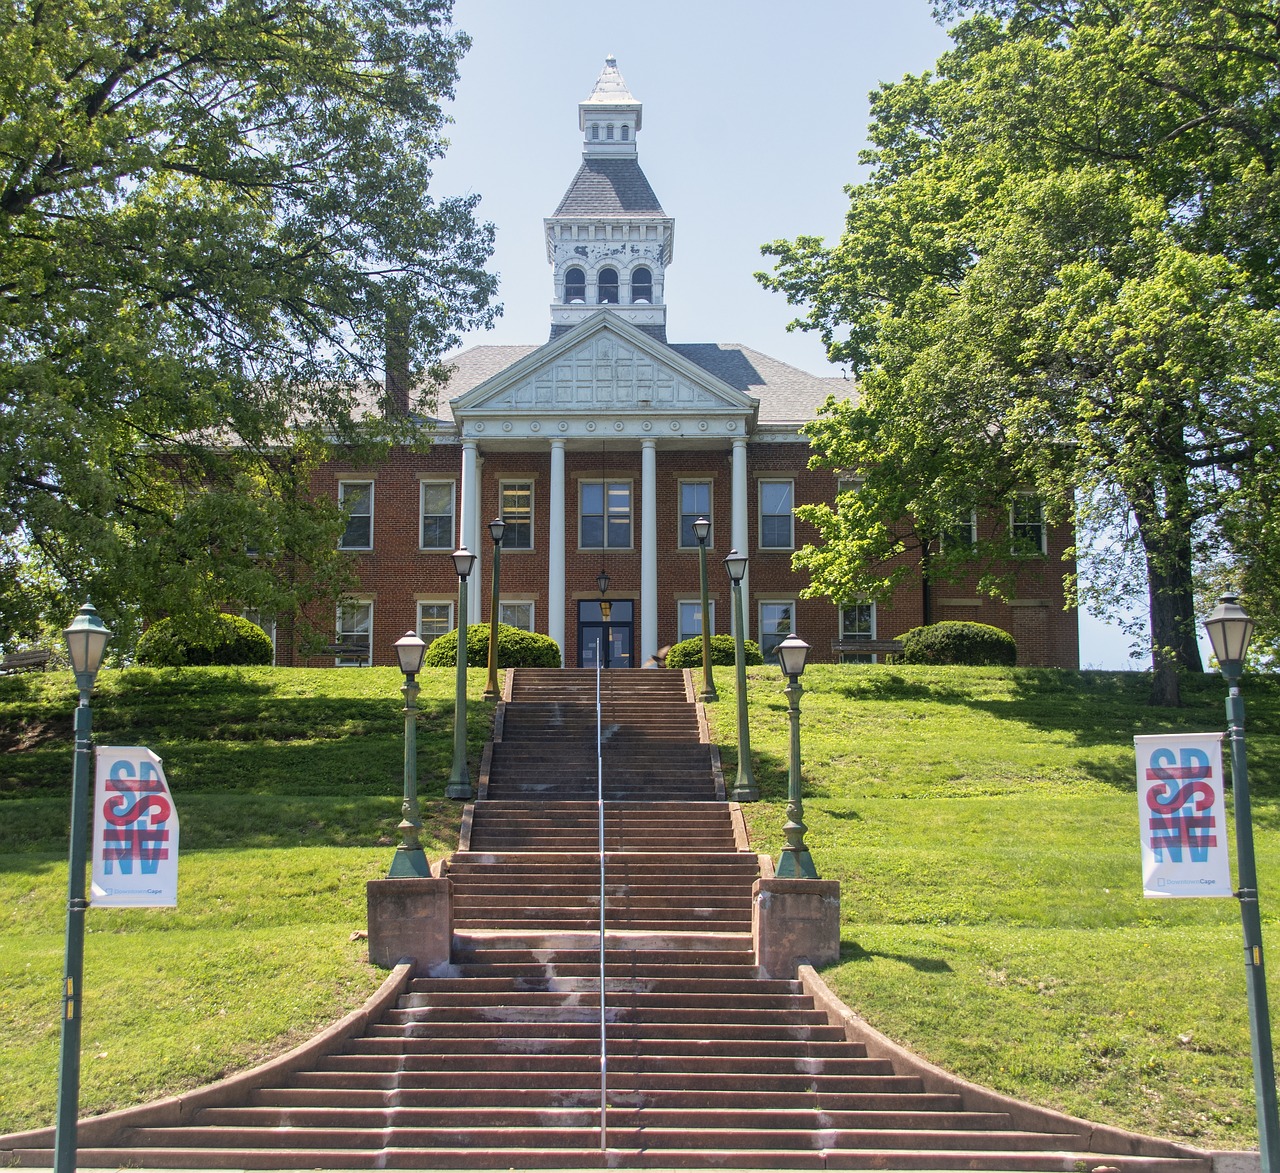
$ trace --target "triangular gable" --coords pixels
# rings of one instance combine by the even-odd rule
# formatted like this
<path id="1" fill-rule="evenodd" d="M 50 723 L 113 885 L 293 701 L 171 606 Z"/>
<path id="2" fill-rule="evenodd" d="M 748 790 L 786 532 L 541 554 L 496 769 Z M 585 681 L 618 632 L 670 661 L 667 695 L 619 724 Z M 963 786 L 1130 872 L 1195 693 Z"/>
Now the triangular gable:
<path id="1" fill-rule="evenodd" d="M 575 328 L 534 351 L 505 370 L 451 401 L 457 421 L 478 416 L 525 417 L 553 415 L 577 416 L 598 413 L 753 417 L 759 403 L 604 309 Z"/>

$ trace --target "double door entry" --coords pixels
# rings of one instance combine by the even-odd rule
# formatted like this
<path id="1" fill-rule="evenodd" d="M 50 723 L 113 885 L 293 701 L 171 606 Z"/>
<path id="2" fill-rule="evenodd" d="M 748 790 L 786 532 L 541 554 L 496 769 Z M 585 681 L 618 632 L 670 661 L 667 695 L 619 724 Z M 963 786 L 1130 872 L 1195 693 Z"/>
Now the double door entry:
<path id="1" fill-rule="evenodd" d="M 600 600 L 583 600 L 578 603 L 578 667 L 595 668 L 598 662 L 602 668 L 630 668 L 634 666 L 634 605 L 632 600 L 611 600 L 609 619 L 604 618 Z"/>

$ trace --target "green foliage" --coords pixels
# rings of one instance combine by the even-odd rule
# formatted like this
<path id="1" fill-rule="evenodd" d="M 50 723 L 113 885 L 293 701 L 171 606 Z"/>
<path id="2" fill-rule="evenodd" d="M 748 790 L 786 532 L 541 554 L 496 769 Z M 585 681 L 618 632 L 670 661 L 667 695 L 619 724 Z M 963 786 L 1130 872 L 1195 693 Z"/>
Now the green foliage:
<path id="1" fill-rule="evenodd" d="M 499 667 L 561 667 L 561 656 L 559 646 L 550 636 L 529 632 L 504 624 L 497 624 L 497 658 Z M 436 638 L 427 649 L 424 667 L 450 667 L 457 664 L 457 628 Z M 488 667 L 489 624 L 472 624 L 467 629 L 467 664 L 472 667 Z"/>
<path id="2" fill-rule="evenodd" d="M 473 218 L 478 197 L 432 198 L 430 182 L 466 37 L 452 28 L 450 0 L 335 5 L 326 0 L 293 0 L 285 5 L 104 2 L 92 5 L 17 3 L 0 26 L 0 153 L 6 161 L 0 237 L 0 645 L 28 637 L 42 614 L 62 623 L 90 596 L 125 647 L 142 621 L 162 615 L 200 615 L 228 599 L 284 618 L 304 614 L 308 599 L 331 598 L 345 586 L 338 510 L 310 493 L 310 472 L 339 445 L 356 461 L 376 457 L 392 433 L 414 438 L 413 417 L 383 418 L 380 385 L 390 318 L 426 400 L 441 382 L 437 361 L 463 330 L 489 323 L 496 278 L 484 271 L 494 233 Z"/>
<path id="3" fill-rule="evenodd" d="M 270 637 L 257 625 L 238 615 L 220 613 L 207 616 L 198 623 L 196 635 L 187 635 L 168 618 L 159 619 L 149 627 L 138 640 L 135 657 L 140 665 L 156 667 L 262 665 L 271 664 L 273 652 Z"/>
<path id="4" fill-rule="evenodd" d="M 700 636 L 675 643 L 670 649 L 666 661 L 667 668 L 700 668 L 702 664 L 702 641 Z M 710 636 L 711 663 L 718 666 L 735 666 L 735 637 L 724 633 Z M 754 640 L 744 640 L 744 660 L 747 665 L 758 665 L 764 663 L 758 645 Z"/>
<path id="5" fill-rule="evenodd" d="M 844 234 L 834 246 L 809 236 L 766 246 L 779 263 L 764 282 L 808 310 L 800 326 L 820 332 L 833 357 L 852 364 L 859 376 L 859 400 L 835 405 L 809 430 L 820 465 L 856 470 L 865 484 L 833 510 L 820 505 L 797 511 L 821 536 L 795 559 L 832 598 L 883 597 L 915 564 L 935 579 L 969 568 L 996 581 L 1010 542 L 1000 523 L 1019 488 L 1035 489 L 1051 522 L 1075 520 L 1083 595 L 1104 613 L 1145 597 L 1157 668 L 1153 700 L 1177 702 L 1178 669 L 1198 669 L 1191 579 L 1198 538 L 1227 540 L 1247 567 L 1273 567 L 1280 384 L 1280 188 L 1272 161 L 1280 101 L 1274 82 L 1276 30 L 1268 12 L 1216 3 L 1078 0 L 957 0 L 944 10 L 964 18 L 934 73 L 885 85 L 873 96 L 871 177 L 852 187 Z M 937 536 L 977 506 L 998 529 L 972 550 L 940 548 Z M 1257 589 L 1280 580 L 1259 568 Z"/>
<path id="6" fill-rule="evenodd" d="M 1014 666 L 1017 659 L 1016 643 L 1012 635 L 994 626 L 973 622 L 945 621 L 911 629 L 900 636 L 903 648 L 900 658 L 902 663 L 917 664 L 985 666 Z"/>

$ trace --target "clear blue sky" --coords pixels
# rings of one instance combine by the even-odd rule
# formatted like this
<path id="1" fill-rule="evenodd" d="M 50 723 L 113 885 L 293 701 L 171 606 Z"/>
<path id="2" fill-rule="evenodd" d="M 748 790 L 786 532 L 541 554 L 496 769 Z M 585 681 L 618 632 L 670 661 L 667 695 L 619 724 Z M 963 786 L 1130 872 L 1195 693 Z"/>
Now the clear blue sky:
<path id="1" fill-rule="evenodd" d="M 667 274 L 668 335 L 672 342 L 741 342 L 814 373 L 833 373 L 815 336 L 785 330 L 795 312 L 781 296 L 764 291 L 751 275 L 768 265 L 759 248 L 764 242 L 804 234 L 837 237 L 847 201 L 843 186 L 866 175 L 857 162 L 869 116 L 868 94 L 880 83 L 927 70 L 950 43 L 923 0 L 801 0 L 782 11 L 775 0 L 653 0 L 639 5 L 585 5 L 533 0 L 456 0 L 454 19 L 473 38 L 452 108 L 451 149 L 435 170 L 437 194 L 480 193 L 482 216 L 498 226 L 494 263 L 505 313 L 495 329 L 464 342 L 533 343 L 547 338 L 552 285 L 541 220 L 553 212 L 581 161 L 576 105 L 589 94 L 608 54 L 613 53 L 632 94 L 644 104 L 638 159 L 667 214 L 676 220 L 674 260 Z M 1082 666 L 1129 668 L 1126 636 L 1082 618 Z"/>

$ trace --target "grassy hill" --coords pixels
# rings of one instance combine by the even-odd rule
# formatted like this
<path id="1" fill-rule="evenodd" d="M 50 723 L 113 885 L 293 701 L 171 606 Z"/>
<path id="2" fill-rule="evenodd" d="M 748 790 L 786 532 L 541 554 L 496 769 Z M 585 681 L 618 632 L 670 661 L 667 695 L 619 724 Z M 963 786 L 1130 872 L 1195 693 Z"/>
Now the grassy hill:
<path id="1" fill-rule="evenodd" d="M 973 1080 L 1093 1118 L 1219 1148 L 1256 1146 L 1238 906 L 1231 900 L 1143 901 L 1140 888 L 1132 735 L 1222 729 L 1223 686 L 1215 676 L 1187 682 L 1183 710 L 1150 710 L 1143 676 L 1028 670 L 816 666 L 805 674 L 802 719 L 809 845 L 822 876 L 842 880 L 843 958 L 825 975 L 853 1008 L 889 1034 Z M 102 744 L 148 744 L 162 756 L 182 817 L 181 907 L 171 910 L 89 912 L 82 1104 L 95 1111 L 202 1082 L 281 1049 L 360 1000 L 381 980 L 351 932 L 364 927 L 364 880 L 384 874 L 396 841 L 402 756 L 399 674 L 393 670 L 140 669 L 103 673 L 95 698 L 95 731 Z M 50 1122 L 54 1109 L 73 690 L 65 674 L 0 679 L 0 989 L 1 1131 Z M 1280 681 L 1245 680 L 1263 915 L 1270 944 L 1280 899 Z M 764 799 L 746 808 L 754 843 L 777 856 L 785 814 L 787 706 L 777 669 L 753 668 L 749 679 L 753 756 Z M 420 744 L 426 851 L 435 859 L 455 846 L 458 806 L 442 798 L 450 761 L 453 672 L 424 672 Z M 721 702 L 708 708 L 730 779 L 736 767 L 732 672 L 717 672 Z M 489 723 L 482 670 L 470 673 L 470 746 L 475 763 Z"/>

